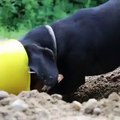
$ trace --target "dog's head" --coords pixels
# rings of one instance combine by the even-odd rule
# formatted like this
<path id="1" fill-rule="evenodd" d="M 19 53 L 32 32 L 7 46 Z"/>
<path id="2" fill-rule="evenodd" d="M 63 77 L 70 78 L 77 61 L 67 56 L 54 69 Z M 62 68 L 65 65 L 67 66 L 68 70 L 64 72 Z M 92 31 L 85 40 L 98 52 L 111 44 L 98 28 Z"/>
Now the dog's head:
<path id="1" fill-rule="evenodd" d="M 56 64 L 56 62 L 54 54 L 52 50 L 48 48 L 44 48 L 40 46 L 39 46 L 36 44 L 29 45 L 31 44 L 24 46 L 27 52 L 29 60 L 29 66 L 31 71 L 33 71 L 33 75 L 30 76 L 32 77 L 31 84 L 31 89 L 35 88 L 39 90 L 41 89 L 42 85 L 43 83 L 43 85 L 48 87 L 49 88 L 53 87 L 58 81 L 58 70 Z"/>

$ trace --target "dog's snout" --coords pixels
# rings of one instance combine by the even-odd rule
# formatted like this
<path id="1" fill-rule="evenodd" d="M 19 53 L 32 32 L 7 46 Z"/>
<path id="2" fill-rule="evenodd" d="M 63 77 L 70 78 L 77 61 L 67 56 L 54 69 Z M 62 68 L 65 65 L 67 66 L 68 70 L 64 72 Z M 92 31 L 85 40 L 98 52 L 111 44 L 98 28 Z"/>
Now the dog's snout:
<path id="1" fill-rule="evenodd" d="M 57 82 L 58 81 L 57 78 L 58 77 L 50 76 L 49 77 L 44 79 L 44 83 L 45 85 L 53 87 Z"/>

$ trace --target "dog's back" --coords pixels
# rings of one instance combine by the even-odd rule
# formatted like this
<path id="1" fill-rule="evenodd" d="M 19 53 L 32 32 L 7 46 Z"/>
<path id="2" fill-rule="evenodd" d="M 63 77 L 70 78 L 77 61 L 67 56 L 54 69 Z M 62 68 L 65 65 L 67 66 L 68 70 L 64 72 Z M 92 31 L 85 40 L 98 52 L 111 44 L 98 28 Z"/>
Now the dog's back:
<path id="1" fill-rule="evenodd" d="M 120 63 L 120 59 L 119 55 L 120 47 L 119 48 L 120 42 L 120 1 L 118 0 L 110 0 L 107 2 L 97 7 L 82 9 L 73 15 L 69 17 L 68 18 L 57 22 L 52 25 L 53 28 L 58 39 L 58 63 L 60 63 L 60 70 L 61 68 L 61 64 L 65 59 L 65 63 L 70 63 L 72 64 L 67 66 L 72 66 L 73 63 L 76 70 L 79 66 L 79 69 L 80 73 L 84 73 L 86 75 L 91 75 L 104 73 L 112 70 L 116 68 Z M 66 43 L 63 47 L 62 43 Z M 63 57 L 64 55 L 64 59 L 63 61 Z"/>

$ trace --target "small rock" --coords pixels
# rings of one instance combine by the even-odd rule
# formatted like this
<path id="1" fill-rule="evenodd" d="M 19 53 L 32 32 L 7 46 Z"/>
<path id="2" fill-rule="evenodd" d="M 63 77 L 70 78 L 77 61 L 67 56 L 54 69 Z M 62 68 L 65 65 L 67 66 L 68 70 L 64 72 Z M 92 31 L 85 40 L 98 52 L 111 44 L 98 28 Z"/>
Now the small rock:
<path id="1" fill-rule="evenodd" d="M 58 94 L 54 94 L 50 96 L 54 99 L 61 100 L 62 100 L 62 95 Z"/>
<path id="2" fill-rule="evenodd" d="M 94 108 L 93 112 L 95 115 L 99 115 L 101 113 L 101 109 L 97 107 L 95 108 Z"/>
<path id="3" fill-rule="evenodd" d="M 46 110 L 41 110 L 39 113 L 39 114 L 36 120 L 51 120 L 51 117 L 49 116 L 51 116 L 49 112 Z"/>
<path id="4" fill-rule="evenodd" d="M 28 109 L 28 105 L 23 101 L 19 99 L 15 101 L 10 105 L 13 109 L 20 111 L 26 111 L 24 110 Z"/>
<path id="5" fill-rule="evenodd" d="M 82 104 L 81 103 L 77 101 L 73 101 L 72 104 L 72 106 L 75 110 L 80 111 L 82 106 Z"/>
<path id="6" fill-rule="evenodd" d="M 0 91 L 0 99 L 2 99 L 10 96 L 9 95 L 8 93 L 4 91 Z"/>
<path id="7" fill-rule="evenodd" d="M 120 116 L 114 116 L 114 120 L 120 120 Z"/>
<path id="8" fill-rule="evenodd" d="M 120 99 L 120 97 L 117 93 L 113 92 L 113 93 L 109 95 L 108 99 L 112 101 L 119 101 Z"/>
<path id="9" fill-rule="evenodd" d="M 95 99 L 89 99 L 87 103 L 86 101 L 86 104 L 84 106 L 84 112 L 88 114 L 92 114 L 94 109 L 95 108 L 97 104 L 97 100 Z"/>

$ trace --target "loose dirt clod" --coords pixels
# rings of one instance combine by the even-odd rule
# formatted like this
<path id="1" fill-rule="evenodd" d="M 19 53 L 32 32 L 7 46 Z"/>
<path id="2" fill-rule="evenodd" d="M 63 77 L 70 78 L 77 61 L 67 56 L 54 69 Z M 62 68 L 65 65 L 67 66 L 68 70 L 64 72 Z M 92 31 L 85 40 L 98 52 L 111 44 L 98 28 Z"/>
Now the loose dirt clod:
<path id="1" fill-rule="evenodd" d="M 72 106 L 75 110 L 80 111 L 82 106 L 82 104 L 81 103 L 77 101 L 73 101 L 72 104 Z"/>
<path id="2" fill-rule="evenodd" d="M 84 112 L 87 114 L 93 114 L 93 111 L 97 105 L 97 100 L 95 99 L 89 99 L 88 102 L 85 103 L 84 108 Z"/>
<path id="3" fill-rule="evenodd" d="M 4 91 L 0 91 L 0 99 L 2 99 L 8 97 L 10 95 L 8 93 Z"/>
<path id="4" fill-rule="evenodd" d="M 101 113 L 101 109 L 97 107 L 95 109 L 94 107 L 93 114 L 98 115 Z"/>
<path id="5" fill-rule="evenodd" d="M 12 108 L 19 111 L 24 111 L 28 109 L 28 105 L 22 100 L 18 99 L 16 100 L 12 103 L 10 104 L 11 108 Z"/>

